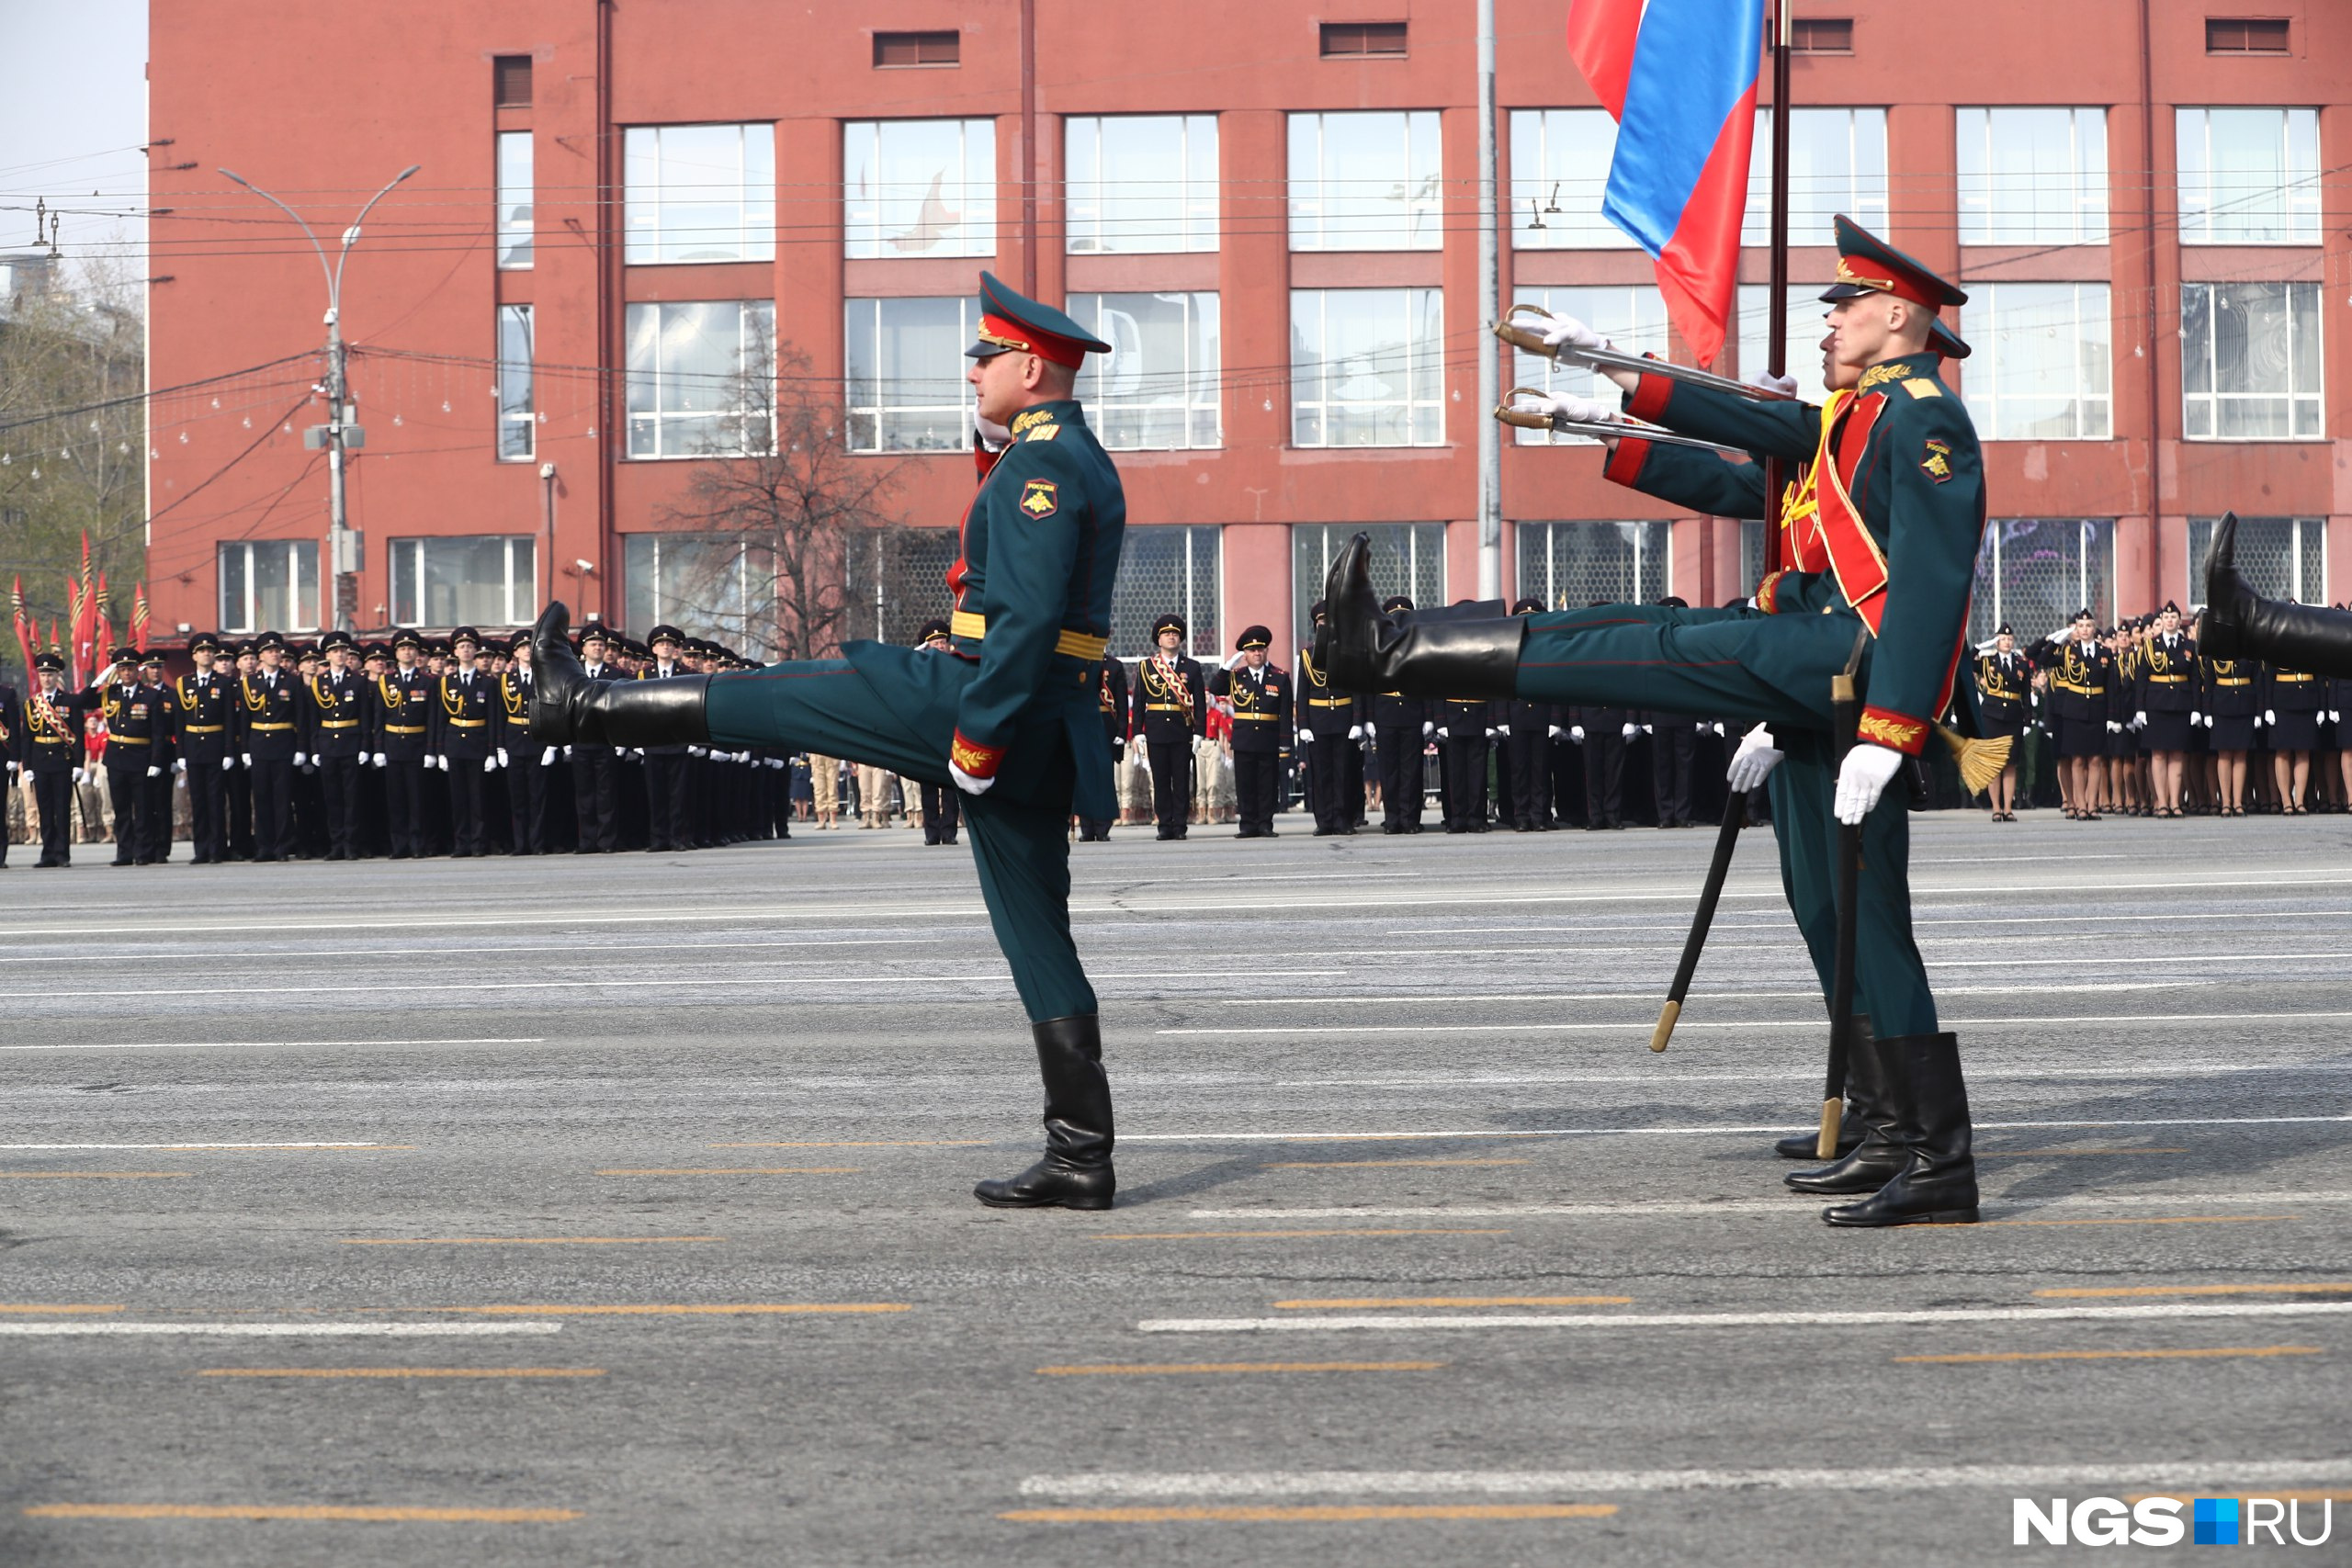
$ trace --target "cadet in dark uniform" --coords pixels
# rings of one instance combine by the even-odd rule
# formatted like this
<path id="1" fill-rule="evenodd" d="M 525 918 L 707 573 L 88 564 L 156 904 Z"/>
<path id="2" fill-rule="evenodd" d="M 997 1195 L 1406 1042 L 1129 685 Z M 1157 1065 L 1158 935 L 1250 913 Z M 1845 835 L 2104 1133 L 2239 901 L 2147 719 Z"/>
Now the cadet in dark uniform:
<path id="1" fill-rule="evenodd" d="M 1206 733 L 1207 690 L 1202 666 L 1182 650 L 1189 636 L 1183 617 L 1169 613 L 1153 623 L 1155 652 L 1139 664 L 1135 687 L 1133 732 L 1145 741 L 1153 784 L 1159 840 L 1185 839 L 1193 786 L 1193 740 Z"/>
<path id="2" fill-rule="evenodd" d="M 614 853 L 619 847 L 619 784 L 616 749 L 608 743 L 582 741 L 566 748 L 571 764 L 578 824 L 578 853 Z M 618 668 L 606 662 L 609 645 L 605 629 L 593 622 L 581 630 L 578 658 L 587 680 L 606 682 L 622 677 Z"/>
<path id="3" fill-rule="evenodd" d="M 1447 697 L 1434 703 L 1437 715 L 1436 729 L 1444 773 L 1442 801 L 1444 809 L 1443 830 L 1450 834 L 1487 832 L 1488 766 L 1491 742 L 1504 709 L 1502 702 L 1480 698 Z"/>
<path id="4" fill-rule="evenodd" d="M 255 859 L 255 844 L 252 764 L 244 754 L 243 707 L 244 682 L 259 671 L 253 643 L 224 639 L 214 668 L 229 688 L 231 709 L 227 746 L 235 760 L 235 766 L 223 770 L 223 794 L 226 818 L 222 847 L 225 859 L 246 862 Z"/>
<path id="5" fill-rule="evenodd" d="M 279 667 L 287 646 L 279 633 L 265 631 L 255 642 L 258 670 L 240 681 L 237 737 L 241 758 L 252 774 L 256 862 L 275 862 L 293 858 L 291 797 L 295 754 L 301 750 L 300 692 L 295 678 Z"/>
<path id="6" fill-rule="evenodd" d="M 2267 665 L 2262 689 L 2263 718 L 2273 756 L 2273 777 L 2280 815 L 2307 815 L 2306 800 L 2312 752 L 2317 742 L 2318 728 L 2326 695 L 2322 679 L 2307 671 Z"/>
<path id="7" fill-rule="evenodd" d="M 529 717 L 535 687 L 528 630 L 512 633 L 510 667 L 498 677 L 494 687 L 498 721 L 495 727 L 500 770 L 506 778 L 514 854 L 537 855 L 548 852 L 548 791 L 556 761 L 551 749 L 532 744 L 529 734 Z"/>
<path id="8" fill-rule="evenodd" d="M 1287 672 L 1269 662 L 1271 631 L 1261 625 L 1245 627 L 1236 643 L 1244 661 L 1238 669 L 1220 668 L 1210 676 L 1209 694 L 1227 699 L 1232 708 L 1232 747 L 1238 838 L 1276 837 L 1272 820 L 1280 788 L 1281 758 L 1290 750 L 1291 691 Z"/>
<path id="9" fill-rule="evenodd" d="M 689 748 L 682 743 L 644 748 L 644 775 L 648 800 L 649 853 L 697 848 L 697 836 L 692 823 L 691 775 Z M 648 636 L 654 660 L 639 672 L 639 679 L 668 679 L 690 672 L 680 661 L 684 635 L 673 626 L 657 625 Z"/>
<path id="10" fill-rule="evenodd" d="M 1514 831 L 1543 831 L 1551 829 L 1551 784 L 1549 771 L 1552 733 L 1557 727 L 1558 712 L 1556 705 L 1516 696 L 1502 706 L 1503 722 L 1498 727 L 1508 768 L 1504 769 L 1510 813 Z M 1511 605 L 1512 615 L 1540 614 L 1546 608 L 1542 600 L 1526 596 Z"/>
<path id="11" fill-rule="evenodd" d="M 1130 718 L 1129 685 L 1125 662 L 1119 659 L 1107 657 L 1102 660 L 1095 679 L 1098 710 L 1107 748 L 1115 766 L 1125 759 Z M 1080 818 L 1079 841 L 1109 841 L 1113 819 Z"/>
<path id="12" fill-rule="evenodd" d="M 1369 705 L 1384 813 L 1382 832 L 1392 835 L 1421 832 L 1424 797 L 1423 761 L 1425 749 L 1436 728 L 1432 705 L 1419 698 L 1391 693 L 1373 695 Z M 1382 601 L 1383 615 L 1410 613 L 1415 607 L 1409 596 L 1396 594 Z"/>
<path id="13" fill-rule="evenodd" d="M 393 666 L 371 684 L 376 705 L 371 726 L 377 767 L 384 775 L 390 859 L 422 858 L 426 852 L 424 830 L 424 773 L 430 765 L 432 720 L 435 682 L 420 664 L 424 640 L 413 630 L 402 629 L 394 634 L 391 646 Z"/>
<path id="14" fill-rule="evenodd" d="M 107 793 L 114 815 L 115 866 L 132 865 L 140 857 L 145 772 L 153 751 L 154 705 L 141 699 L 135 648 L 120 647 L 113 649 L 108 666 L 95 678 L 90 689 L 107 728 L 105 752 Z"/>
<path id="15" fill-rule="evenodd" d="M 2180 632 L 2180 612 L 2177 603 L 2167 602 L 2159 615 L 2157 624 L 2139 650 L 2135 671 L 2134 728 L 2140 731 L 2150 758 L 2153 816 L 2164 818 L 2180 819 L 2184 766 L 2191 728 L 2199 718 L 2196 645 Z"/>
<path id="16" fill-rule="evenodd" d="M 2243 818 L 2247 768 L 2247 753 L 2252 748 L 2259 712 L 2258 667 L 2250 660 L 2207 657 L 2199 659 L 2200 701 L 2208 739 L 2216 761 L 2216 813 L 2222 817 Z"/>
<path id="17" fill-rule="evenodd" d="M 1998 628 L 1993 648 L 1977 655 L 1973 675 L 1976 685 L 1978 723 L 1981 734 L 1987 739 L 2008 738 L 2012 742 L 2012 756 L 1989 790 L 1992 821 L 2015 821 L 2017 763 L 2015 750 L 2024 730 L 2031 672 L 2030 662 L 2017 649 L 2014 629 L 2005 623 Z"/>
<path id="18" fill-rule="evenodd" d="M 431 708 L 433 718 L 432 751 L 448 782 L 454 858 L 468 858 L 485 854 L 486 779 L 497 765 L 492 730 L 499 706 L 489 678 L 474 669 L 481 638 L 472 627 L 458 627 L 452 635 L 453 665 L 439 677 Z"/>
<path id="19" fill-rule="evenodd" d="M 918 781 L 918 795 L 922 817 L 924 838 L 926 845 L 955 845 L 960 822 L 960 791 L 949 784 L 926 779 Z M 926 621 L 919 630 L 914 643 L 924 651 L 953 656 L 953 646 L 949 623 L 942 617 Z"/>
<path id="20" fill-rule="evenodd" d="M 220 647 L 219 637 L 209 632 L 196 634 L 189 645 L 195 672 L 175 682 L 175 705 L 180 727 L 175 750 L 184 772 L 191 808 L 193 864 L 217 863 L 225 858 L 225 775 L 236 766 L 230 739 L 233 717 L 233 684 L 215 668 Z"/>
<path id="21" fill-rule="evenodd" d="M 141 864 L 168 864 L 174 833 L 174 780 L 181 766 L 175 750 L 178 727 L 177 703 L 164 676 L 164 659 L 160 650 L 147 650 L 138 659 L 138 704 L 147 706 L 153 750 L 141 775 L 137 862 Z"/>
<path id="22" fill-rule="evenodd" d="M 375 749 L 370 725 L 374 699 L 349 663 L 355 645 L 347 633 L 334 629 L 320 640 L 327 668 L 307 682 L 311 701 L 305 711 L 310 731 L 307 750 L 319 775 L 328 842 L 325 860 L 343 861 L 360 859 L 359 768 Z"/>
<path id="23" fill-rule="evenodd" d="M 1585 705 L 1570 709 L 1574 722 L 1585 731 L 1584 763 L 1588 830 L 1623 829 L 1623 784 L 1628 742 L 1639 731 L 1630 711 L 1623 707 Z"/>
<path id="24" fill-rule="evenodd" d="M 1316 822 L 1315 836 L 1351 835 L 1362 807 L 1361 791 L 1353 802 L 1346 798 L 1350 765 L 1344 750 L 1362 740 L 1363 699 L 1337 688 L 1315 664 L 1311 647 L 1300 649 L 1296 687 L 1295 730 L 1306 765 L 1307 803 Z M 1319 626 L 1325 616 L 1325 605 L 1318 600 L 1310 609 L 1310 624 Z"/>
<path id="25" fill-rule="evenodd" d="M 67 692 L 62 683 L 66 666 L 62 655 L 54 649 L 34 658 L 36 689 L 21 704 L 21 715 L 11 714 L 12 747 L 22 772 L 29 775 L 42 833 L 42 852 L 36 868 L 64 867 L 70 863 L 74 786 L 83 773 L 85 716 L 98 705 L 95 692 Z"/>
<path id="26" fill-rule="evenodd" d="M 1109 351 L 1063 313 L 1021 297 L 982 274 L 979 339 L 969 351 L 978 418 L 1010 432 L 1009 445 L 977 457 L 984 476 L 960 531 L 961 557 L 951 570 L 953 658 L 876 642 L 852 641 L 840 660 L 786 660 L 754 672 L 599 685 L 586 680 L 563 640 L 565 611 L 551 605 L 534 636 L 541 691 L 532 723 L 541 742 L 776 744 L 887 768 L 901 776 L 951 781 L 971 797 L 965 808 L 984 898 L 1030 1021 L 1046 1091 L 1046 1156 L 1014 1179 L 978 1183 L 974 1195 L 991 1206 L 1109 1208 L 1114 1192 L 1113 1108 L 1102 1060 L 1098 1003 L 1069 934 L 1068 823 L 1072 814 L 1099 820 L 1115 815 L 1113 784 L 1095 701 L 1126 515 L 1119 476 L 1071 395 L 1086 353 Z"/>
<path id="27" fill-rule="evenodd" d="M 2072 619 L 2073 637 L 2060 643 L 2054 637 L 2043 662 L 2048 672 L 2047 688 L 2056 728 L 2055 737 L 2066 818 L 2075 820 L 2098 820 L 2096 807 L 2102 794 L 2099 778 L 2109 740 L 2108 689 L 2113 677 L 2112 660 L 2097 637 L 2095 618 L 2086 607 Z"/>

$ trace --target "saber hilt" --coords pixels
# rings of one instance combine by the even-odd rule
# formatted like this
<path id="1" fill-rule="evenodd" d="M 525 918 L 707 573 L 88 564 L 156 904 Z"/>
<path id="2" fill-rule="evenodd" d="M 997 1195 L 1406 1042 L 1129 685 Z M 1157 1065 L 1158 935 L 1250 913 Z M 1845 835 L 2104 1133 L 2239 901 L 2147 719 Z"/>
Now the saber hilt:
<path id="1" fill-rule="evenodd" d="M 1572 361 L 1602 369 L 1614 369 L 1661 376 L 1679 382 L 1759 401 L 1793 400 L 1792 395 L 1672 362 L 1641 356 L 1612 348 L 1552 344 L 1536 333 L 1517 325 L 1512 318 L 1523 312 L 1547 320 L 1557 319 L 1541 306 L 1523 303 L 1514 305 L 1491 329 L 1496 337 L 1524 352 L 1561 361 Z"/>
<path id="2" fill-rule="evenodd" d="M 1637 439 L 1710 451 L 1725 457 L 1747 457 L 1747 451 L 1634 421 L 1587 421 L 1571 419 L 1565 415 L 1511 407 L 1511 399 L 1548 396 L 1538 388 L 1518 387 L 1511 389 L 1492 413 L 1498 422 L 1514 427 L 1586 436 L 1596 440 Z"/>

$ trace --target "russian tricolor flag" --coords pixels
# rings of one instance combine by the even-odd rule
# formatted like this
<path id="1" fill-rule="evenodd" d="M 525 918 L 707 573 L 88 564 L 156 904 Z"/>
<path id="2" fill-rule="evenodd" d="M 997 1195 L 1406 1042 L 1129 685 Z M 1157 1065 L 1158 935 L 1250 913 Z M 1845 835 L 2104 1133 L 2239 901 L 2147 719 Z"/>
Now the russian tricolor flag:
<path id="1" fill-rule="evenodd" d="M 1653 256 L 1668 315 L 1703 365 L 1712 365 L 1723 346 L 1732 309 L 1755 116 L 1762 34 L 1763 0 L 1570 0 L 1567 25 L 1569 52 L 1620 127 L 1602 212 Z"/>

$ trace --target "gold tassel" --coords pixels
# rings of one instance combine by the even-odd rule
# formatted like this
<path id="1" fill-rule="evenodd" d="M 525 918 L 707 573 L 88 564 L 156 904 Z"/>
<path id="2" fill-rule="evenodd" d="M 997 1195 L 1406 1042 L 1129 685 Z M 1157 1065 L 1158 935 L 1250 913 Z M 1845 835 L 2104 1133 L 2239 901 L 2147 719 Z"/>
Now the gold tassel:
<path id="1" fill-rule="evenodd" d="M 1954 755 L 1964 788 L 1971 794 L 1982 793 L 2003 773 L 2009 761 L 2013 741 L 2011 738 L 1967 739 L 1951 728 L 1939 725 L 1937 730 Z"/>

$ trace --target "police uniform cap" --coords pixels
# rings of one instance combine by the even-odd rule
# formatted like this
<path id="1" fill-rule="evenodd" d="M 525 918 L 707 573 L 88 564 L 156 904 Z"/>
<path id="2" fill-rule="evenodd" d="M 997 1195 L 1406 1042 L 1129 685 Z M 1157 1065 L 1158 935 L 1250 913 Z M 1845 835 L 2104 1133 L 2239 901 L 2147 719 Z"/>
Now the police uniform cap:
<path id="1" fill-rule="evenodd" d="M 648 637 L 651 643 L 658 644 L 666 640 L 690 648 L 697 646 L 696 639 L 690 639 L 677 627 L 664 624 L 654 626 Z"/>
<path id="2" fill-rule="evenodd" d="M 1027 298 L 1007 287 L 991 273 L 982 271 L 978 299 L 980 322 L 976 342 L 966 352 L 967 357 L 986 358 L 1006 352 L 1028 352 L 1069 368 L 1080 367 L 1087 352 L 1109 353 L 1112 345 L 1094 337 L 1066 313 Z"/>
<path id="3" fill-rule="evenodd" d="M 1391 594 L 1381 602 L 1381 610 L 1384 615 L 1412 611 L 1415 607 L 1412 600 L 1408 594 Z"/>
<path id="4" fill-rule="evenodd" d="M 1669 593 L 1662 597 L 1657 603 L 1661 607 L 1688 608 L 1688 602 L 1680 596 Z"/>
<path id="5" fill-rule="evenodd" d="M 934 638 L 949 637 L 950 633 L 949 624 L 944 618 L 933 617 L 922 622 L 913 640 L 918 645 L 929 642 Z"/>
<path id="6" fill-rule="evenodd" d="M 1236 647 L 1238 651 L 1247 651 L 1268 649 L 1271 645 L 1271 630 L 1262 625 L 1253 625 L 1243 629 L 1238 637 Z"/>
<path id="7" fill-rule="evenodd" d="M 346 632 L 338 629 L 327 633 L 320 640 L 319 646 L 322 651 L 341 648 L 348 649 L 356 646 L 355 639 Z"/>
<path id="8" fill-rule="evenodd" d="M 2015 633 L 2013 627 L 2009 623 L 2004 622 L 1997 627 L 1996 635 L 1999 636 L 2015 637 Z"/>
<path id="9" fill-rule="evenodd" d="M 1885 292 L 1924 307 L 1932 312 L 1942 307 L 1965 305 L 1968 294 L 1905 254 L 1879 239 L 1841 213 L 1834 220 L 1838 259 L 1836 282 L 1819 298 L 1832 302 L 1872 292 Z"/>
<path id="10" fill-rule="evenodd" d="M 46 651 L 36 655 L 33 661 L 35 671 L 62 673 L 65 668 L 65 662 L 62 655 L 54 651 Z"/>
<path id="11" fill-rule="evenodd" d="M 1153 624 L 1152 634 L 1155 640 L 1162 634 L 1171 630 L 1182 636 L 1189 637 L 1188 626 L 1182 616 L 1170 613 L 1160 615 Z"/>
<path id="12" fill-rule="evenodd" d="M 452 649 L 462 643 L 471 643 L 478 648 L 481 645 L 481 639 L 478 631 L 469 626 L 459 626 L 453 629 L 449 639 Z"/>
<path id="13" fill-rule="evenodd" d="M 529 647 L 532 640 L 532 630 L 526 627 L 514 631 L 507 640 L 507 645 L 510 649 L 518 649 Z"/>
<path id="14" fill-rule="evenodd" d="M 1522 597 L 1512 604 L 1510 612 L 1513 616 L 1543 612 L 1545 607 L 1542 600 L 1532 597 Z"/>
<path id="15" fill-rule="evenodd" d="M 2072 619 L 2076 621 L 2096 619 L 2093 611 L 2087 607 L 2084 607 L 2077 610 Z"/>
<path id="16" fill-rule="evenodd" d="M 578 634 L 579 639 L 582 645 L 591 641 L 604 642 L 608 640 L 605 628 L 598 623 L 592 621 L 582 626 Z"/>
<path id="17" fill-rule="evenodd" d="M 402 628 L 395 631 L 390 645 L 394 651 L 402 647 L 421 649 L 424 645 L 424 640 L 419 634 L 411 629 Z"/>
<path id="18" fill-rule="evenodd" d="M 2182 613 L 2179 606 L 2176 601 L 2168 599 L 2164 604 L 2160 613 L 2169 613 L 2177 615 Z"/>
<path id="19" fill-rule="evenodd" d="M 1328 604 L 1326 600 L 1318 599 L 1308 607 L 1310 622 L 1326 618 L 1328 612 Z"/>
<path id="20" fill-rule="evenodd" d="M 363 660 L 390 660 L 393 650 L 389 644 L 379 641 L 364 644 L 360 650 Z"/>
<path id="21" fill-rule="evenodd" d="M 282 652 L 288 646 L 282 635 L 278 632 L 265 630 L 251 645 L 255 652 L 275 649 Z"/>
<path id="22" fill-rule="evenodd" d="M 151 649 L 139 653 L 136 661 L 141 668 L 154 667 L 161 667 L 165 661 L 164 656 L 160 649 Z"/>
<path id="23" fill-rule="evenodd" d="M 116 648 L 110 655 L 112 661 L 122 664 L 136 664 L 139 660 L 139 650 L 129 645 L 122 645 Z"/>
<path id="24" fill-rule="evenodd" d="M 198 633 L 191 639 L 189 646 L 189 652 L 209 651 L 219 652 L 221 646 L 220 641 L 216 634 L 210 632 Z"/>
<path id="25" fill-rule="evenodd" d="M 294 646 L 292 652 L 294 660 L 298 664 L 305 662 L 318 662 L 322 656 L 319 645 L 307 641 Z"/>

